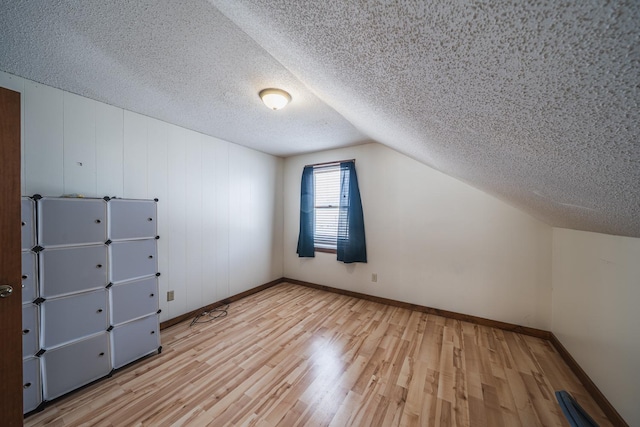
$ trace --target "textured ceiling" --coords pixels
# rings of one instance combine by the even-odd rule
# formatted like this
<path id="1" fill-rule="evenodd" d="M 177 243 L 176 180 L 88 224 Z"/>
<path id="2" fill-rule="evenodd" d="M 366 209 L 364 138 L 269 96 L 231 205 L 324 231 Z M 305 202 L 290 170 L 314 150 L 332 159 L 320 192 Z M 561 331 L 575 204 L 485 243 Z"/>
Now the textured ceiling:
<path id="1" fill-rule="evenodd" d="M 284 67 L 207 1 L 137 0 L 28 1 L 2 0 L 0 19 L 0 69 L 49 85 L 176 124 L 265 152 L 281 156 L 342 146 L 365 141 L 366 137 L 314 94 Z M 274 86 L 284 88 L 292 95 L 296 107 L 276 112 L 268 110 L 257 96 L 261 89 Z"/>
<path id="2" fill-rule="evenodd" d="M 375 140 L 496 196 L 554 226 L 640 237 L 640 1 L 499 1 L 489 2 L 371 1 L 228 0 L 107 2 L 3 1 L 0 22 L 0 69 L 267 152 L 286 155 Z M 256 93 L 267 85 L 285 88 L 293 95 L 293 104 L 276 114 L 260 106 Z"/>

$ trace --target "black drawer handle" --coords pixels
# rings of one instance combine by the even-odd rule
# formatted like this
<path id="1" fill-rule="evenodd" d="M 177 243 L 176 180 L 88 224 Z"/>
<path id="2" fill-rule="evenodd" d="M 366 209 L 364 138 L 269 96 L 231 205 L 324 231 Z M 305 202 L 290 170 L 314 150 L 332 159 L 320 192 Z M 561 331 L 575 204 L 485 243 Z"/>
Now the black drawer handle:
<path id="1" fill-rule="evenodd" d="M 25 280 L 28 278 L 28 275 L 22 275 L 22 279 Z"/>
<path id="2" fill-rule="evenodd" d="M 25 226 L 26 224 L 23 220 L 21 223 L 22 226 Z"/>
<path id="3" fill-rule="evenodd" d="M 150 297 L 154 297 L 154 293 L 152 293 L 151 292 Z"/>
<path id="4" fill-rule="evenodd" d="M 96 268 L 100 269 L 98 268 L 102 268 L 102 264 L 98 264 L 97 263 Z"/>
<path id="5" fill-rule="evenodd" d="M 30 331 L 30 329 L 25 329 L 22 331 L 23 335 L 27 335 Z"/>
<path id="6" fill-rule="evenodd" d="M 149 255 L 148 257 L 149 259 L 153 259 L 153 255 Z"/>
<path id="7" fill-rule="evenodd" d="M 149 217 L 148 220 L 149 221 L 153 221 L 153 218 Z"/>
<path id="8" fill-rule="evenodd" d="M 29 388 L 31 385 L 31 384 L 32 383 L 28 382 L 24 384 L 23 387 L 25 389 Z"/>
<path id="9" fill-rule="evenodd" d="M 101 220 L 100 219 L 96 219 L 95 222 L 96 224 L 100 224 L 101 222 Z"/>
<path id="10" fill-rule="evenodd" d="M 153 334 L 151 335 L 155 334 L 155 331 L 151 331 L 150 334 Z"/>
<path id="11" fill-rule="evenodd" d="M 97 313 L 102 313 L 103 311 L 103 309 L 99 309 L 98 308 Z"/>
<path id="12" fill-rule="evenodd" d="M 100 358 L 101 357 L 105 355 L 105 354 L 106 353 L 102 352 L 100 353 L 99 354 Z"/>

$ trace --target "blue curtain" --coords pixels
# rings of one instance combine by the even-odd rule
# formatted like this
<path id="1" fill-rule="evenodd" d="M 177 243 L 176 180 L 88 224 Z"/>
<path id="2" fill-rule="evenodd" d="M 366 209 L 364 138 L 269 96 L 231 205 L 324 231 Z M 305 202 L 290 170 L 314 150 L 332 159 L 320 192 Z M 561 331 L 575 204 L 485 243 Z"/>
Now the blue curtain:
<path id="1" fill-rule="evenodd" d="M 305 166 L 302 175 L 300 206 L 300 227 L 297 250 L 299 257 L 315 257 L 314 244 L 315 216 L 314 205 L 314 175 L 312 166 Z"/>
<path id="2" fill-rule="evenodd" d="M 366 264 L 367 260 L 365 235 L 363 213 L 356 172 L 354 162 L 344 162 L 340 164 L 341 174 L 340 200 L 338 226 L 337 251 L 337 260 L 346 263 L 361 262 Z"/>

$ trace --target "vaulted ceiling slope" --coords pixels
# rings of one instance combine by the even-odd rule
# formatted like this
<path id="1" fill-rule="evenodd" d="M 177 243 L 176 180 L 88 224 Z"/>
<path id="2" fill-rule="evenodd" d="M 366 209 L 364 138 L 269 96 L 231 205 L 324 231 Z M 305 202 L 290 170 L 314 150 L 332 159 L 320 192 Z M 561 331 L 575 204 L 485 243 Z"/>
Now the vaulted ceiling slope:
<path id="1" fill-rule="evenodd" d="M 292 0 L 96 1 L 2 1 L 0 69 L 277 155 L 288 155 L 375 140 L 496 196 L 553 226 L 640 237 L 640 2 L 630 1 L 443 1 L 306 1 Z M 270 85 L 290 90 L 295 101 L 277 116 L 258 104 L 257 91 Z"/>

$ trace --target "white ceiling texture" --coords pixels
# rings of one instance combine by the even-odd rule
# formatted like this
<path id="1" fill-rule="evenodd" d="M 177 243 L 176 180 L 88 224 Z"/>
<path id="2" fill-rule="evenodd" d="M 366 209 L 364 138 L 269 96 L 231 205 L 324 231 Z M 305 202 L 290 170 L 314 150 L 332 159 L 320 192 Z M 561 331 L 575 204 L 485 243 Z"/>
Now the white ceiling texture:
<path id="1" fill-rule="evenodd" d="M 285 156 L 373 141 L 382 143 L 499 198 L 553 226 L 640 237 L 640 7 L 639 1 L 574 0 L 502 1 L 335 0 L 319 1 L 281 0 L 76 0 L 0 1 L 0 66 L 1 70 L 279 156 Z M 294 101 L 285 109 L 274 113 L 262 106 L 257 94 L 264 87 L 279 87 L 290 92 Z"/>

